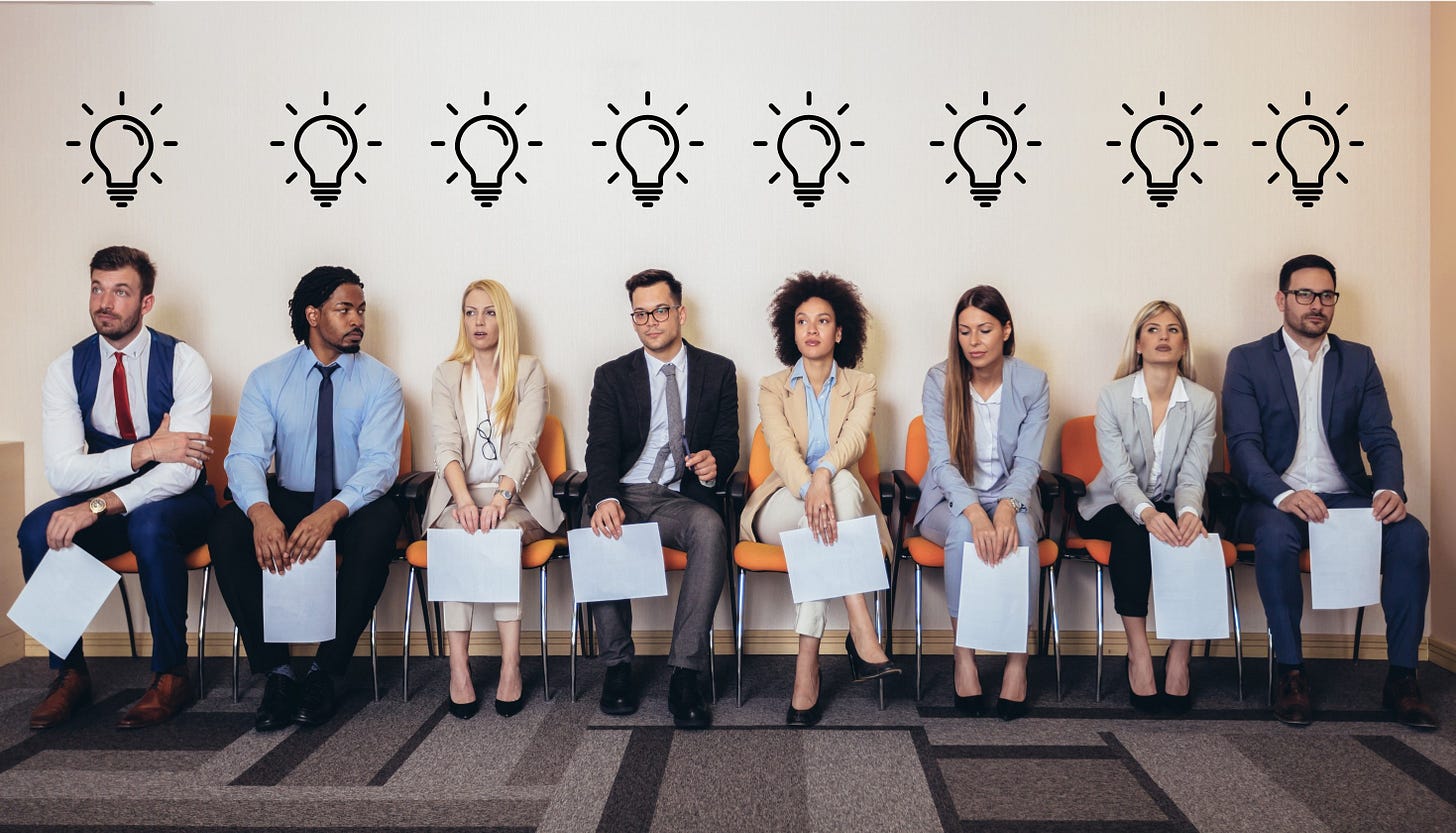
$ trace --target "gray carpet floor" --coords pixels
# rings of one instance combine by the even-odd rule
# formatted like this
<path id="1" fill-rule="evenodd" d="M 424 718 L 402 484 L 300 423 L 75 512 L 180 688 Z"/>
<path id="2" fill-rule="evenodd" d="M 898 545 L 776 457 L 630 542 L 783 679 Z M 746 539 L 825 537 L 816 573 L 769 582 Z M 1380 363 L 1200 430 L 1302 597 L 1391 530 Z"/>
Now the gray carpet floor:
<path id="1" fill-rule="evenodd" d="M 842 657 L 824 658 L 825 722 L 810 731 L 783 727 L 793 658 L 747 657 L 743 703 L 736 706 L 731 658 L 720 658 L 714 730 L 675 732 L 665 706 L 668 670 L 660 657 L 638 659 L 642 709 L 630 718 L 604 717 L 596 707 L 603 672 L 593 659 L 579 661 L 576 702 L 569 697 L 567 657 L 551 659 L 552 701 L 543 703 L 539 660 L 525 662 L 528 707 L 518 716 L 502 720 L 490 710 L 497 660 L 473 660 L 485 707 L 472 721 L 455 720 L 444 709 L 447 667 L 440 658 L 412 661 L 411 699 L 403 702 L 399 661 L 381 660 L 382 700 L 372 701 L 368 661 L 355 661 L 340 714 L 325 727 L 260 735 L 250 729 L 263 680 L 246 681 L 241 703 L 233 704 L 226 661 L 208 661 L 208 695 L 165 726 L 124 733 L 111 727 L 151 679 L 143 659 L 92 659 L 97 701 L 65 727 L 33 733 L 26 719 L 52 677 L 41 658 L 0 667 L 0 831 L 272 831 L 288 829 L 483 831 L 988 831 L 998 833 L 1081 831 L 1456 831 L 1456 675 L 1431 666 L 1421 668 L 1423 689 L 1446 725 L 1434 733 L 1397 726 L 1379 709 L 1383 662 L 1311 661 L 1317 723 L 1303 730 L 1280 726 L 1267 715 L 1262 660 L 1245 663 L 1245 699 L 1239 700 L 1233 659 L 1194 659 L 1195 711 L 1180 719 L 1147 718 L 1128 709 L 1124 661 L 1107 661 L 1101 703 L 1094 700 L 1094 663 L 1086 657 L 1064 659 L 1064 694 L 1058 703 L 1050 659 L 1032 659 L 1032 716 L 1015 722 L 957 717 L 951 708 L 949 657 L 927 658 L 923 701 L 915 703 L 909 674 L 887 686 L 883 711 L 875 683 L 852 683 Z M 1002 661 L 987 659 L 981 676 L 995 694 Z"/>

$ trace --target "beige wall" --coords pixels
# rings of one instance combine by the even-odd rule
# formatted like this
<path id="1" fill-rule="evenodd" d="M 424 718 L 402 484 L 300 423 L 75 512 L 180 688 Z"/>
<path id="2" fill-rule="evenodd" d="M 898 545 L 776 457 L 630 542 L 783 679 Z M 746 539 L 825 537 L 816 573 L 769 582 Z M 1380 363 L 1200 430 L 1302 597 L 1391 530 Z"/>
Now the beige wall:
<path id="1" fill-rule="evenodd" d="M 0 403 L 0 437 L 26 443 L 26 505 L 50 497 L 41 462 L 38 392 L 45 365 L 91 329 L 85 315 L 85 260 L 97 247 L 122 241 L 151 250 L 162 270 L 152 324 L 190 340 L 211 363 L 217 411 L 233 411 L 248 371 L 289 347 L 283 304 L 297 277 L 319 262 L 350 265 L 367 281 L 371 324 L 365 347 L 401 373 L 420 460 L 427 460 L 429 371 L 452 344 L 460 286 L 484 274 L 506 281 L 523 312 L 526 349 L 544 359 L 573 462 L 581 463 L 592 367 L 635 346 L 620 282 L 649 264 L 673 269 L 687 282 L 688 338 L 738 361 L 744 438 L 756 424 L 756 380 L 777 369 L 763 312 L 774 286 L 794 269 L 830 269 L 858 282 L 876 319 L 865 367 L 880 377 L 879 435 L 882 464 L 897 464 L 927 366 L 943 358 L 950 304 L 969 284 L 998 283 L 1016 314 L 1020 354 L 1051 374 L 1053 427 L 1043 459 L 1055 465 L 1058 425 L 1090 410 L 1113 369 L 1130 315 L 1151 296 L 1169 297 L 1189 312 L 1203 381 L 1217 388 L 1226 350 L 1276 329 L 1273 275 L 1282 260 L 1318 250 L 1339 264 L 1343 297 L 1335 330 L 1372 346 L 1383 360 L 1416 513 L 1431 517 L 1431 322 L 1422 311 L 1430 292 L 1430 9 L 1424 4 L 604 4 L 210 4 L 11 6 L 1 7 L 0 238 L 7 298 L 0 351 L 11 358 Z M 589 142 L 616 130 L 605 104 L 632 107 L 647 89 L 669 108 L 688 102 L 678 129 L 707 146 L 684 149 L 678 166 L 691 181 L 646 213 L 606 179 L 620 164 Z M 529 104 L 516 129 L 546 146 L 524 149 L 516 165 L 531 180 L 485 213 L 445 177 L 459 166 L 427 143 L 457 126 L 444 105 L 478 102 L 486 89 L 500 108 Z M 370 180 L 324 212 L 283 178 L 298 165 L 270 142 L 298 127 L 283 105 L 311 106 L 325 89 L 346 108 L 368 104 L 354 127 L 384 147 L 362 150 L 356 166 Z M 867 146 L 845 149 L 838 166 L 852 181 L 806 212 L 767 179 L 782 165 L 753 142 L 778 130 L 768 103 L 792 108 L 811 89 L 826 115 L 848 102 L 839 129 Z M 149 125 L 181 146 L 158 150 L 152 166 L 165 179 L 122 212 L 78 180 L 93 166 L 83 150 L 64 146 L 94 125 L 81 103 L 110 111 L 121 89 L 135 113 L 165 103 Z M 950 153 L 927 143 L 954 137 L 947 101 L 967 113 L 986 90 L 999 113 L 1026 102 L 1013 124 L 1042 147 L 1023 147 L 1013 167 L 1025 175 L 991 211 L 970 204 Z M 1334 123 L 1366 146 L 1344 150 L 1337 167 L 1347 175 L 1314 210 L 1296 207 L 1268 147 L 1281 122 L 1265 106 L 1301 110 L 1306 89 L 1317 107 L 1350 106 Z M 1159 90 L 1187 117 L 1199 140 L 1219 141 L 1193 157 L 1205 185 L 1187 183 L 1171 210 L 1153 209 L 1138 186 L 1118 184 L 1133 163 L 1106 140 L 1121 137 L 1156 107 Z M 790 628 L 793 616 L 783 580 L 755 581 L 748 628 Z M 1093 625 L 1090 571 L 1066 572 L 1063 627 Z M 1354 616 L 1338 612 L 1308 615 L 1310 633 L 1348 631 Z M 1251 576 L 1240 574 L 1246 629 L 1263 627 Z M 640 605 L 641 627 L 667 628 L 672 612 L 667 600 Z M 938 576 L 927 582 L 927 626 L 946 627 Z M 383 628 L 398 627 L 399 574 L 379 618 Z M 555 570 L 552 592 L 567 598 L 569 571 Z M 96 626 L 119 630 L 119 613 L 109 605 Z M 551 627 L 567 627 L 564 604 Z"/>
<path id="2" fill-rule="evenodd" d="M 23 445 L 17 442 L 0 442 L 0 529 L 6 532 L 0 535 L 0 611 L 8 611 L 19 592 L 23 582 L 16 539 L 8 531 L 17 529 L 27 507 L 25 500 Z M 0 616 L 0 665 L 21 657 L 23 652 L 22 632 L 6 617 Z"/>
<path id="3" fill-rule="evenodd" d="M 1432 347 L 1431 372 L 1432 406 L 1431 469 L 1443 474 L 1432 479 L 1431 517 L 1432 545 L 1431 638 L 1451 646 L 1448 661 L 1456 660 L 1456 611 L 1450 601 L 1456 598 L 1456 483 L 1449 474 L 1456 469 L 1456 391 L 1451 383 L 1456 361 L 1456 331 L 1442 313 L 1456 305 L 1456 191 L 1456 83 L 1456 4 L 1440 3 L 1432 5 L 1431 38 L 1431 275 L 1430 311 Z"/>

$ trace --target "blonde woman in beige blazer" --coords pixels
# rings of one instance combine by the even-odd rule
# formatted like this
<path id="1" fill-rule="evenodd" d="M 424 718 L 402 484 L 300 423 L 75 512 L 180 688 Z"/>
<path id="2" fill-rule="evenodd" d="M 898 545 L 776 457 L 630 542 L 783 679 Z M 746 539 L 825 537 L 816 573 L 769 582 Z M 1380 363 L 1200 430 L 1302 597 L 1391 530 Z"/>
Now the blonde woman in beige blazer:
<path id="1" fill-rule="evenodd" d="M 743 539 L 778 545 L 782 532 L 807 526 L 817 540 L 834 543 L 837 521 L 869 516 L 877 518 L 882 546 L 889 552 L 889 530 L 869 487 L 857 470 L 867 442 L 876 402 L 876 377 L 853 369 L 863 355 L 868 317 L 855 286 L 833 275 L 802 272 L 781 285 L 771 306 L 771 322 L 777 341 L 777 356 L 790 367 L 762 379 L 759 392 L 760 417 L 774 472 L 748 497 L 739 531 Z M 785 723 L 792 726 L 812 726 L 820 720 L 819 653 L 827 601 L 812 601 L 795 606 L 799 641 L 794 688 Z M 850 628 L 845 643 L 856 682 L 900 672 L 880 646 L 864 595 L 844 597 Z"/>
<path id="2" fill-rule="evenodd" d="M 519 354 L 517 318 L 507 290 L 496 281 L 482 280 L 469 284 L 463 296 L 460 334 L 455 352 L 433 374 L 431 419 L 435 448 L 436 473 L 423 516 L 426 527 L 489 531 L 496 528 L 521 528 L 523 545 L 540 539 L 558 528 L 564 520 L 545 475 L 540 472 L 536 448 L 549 406 L 545 373 L 536 357 Z M 480 707 L 469 666 L 469 641 L 476 604 L 444 602 L 442 625 L 449 643 L 451 678 L 447 704 L 452 714 L 466 720 Z M 496 604 L 493 610 L 502 646 L 502 664 L 494 703 L 501 716 L 517 714 L 524 704 L 520 667 L 520 605 Z"/>
<path id="3" fill-rule="evenodd" d="M 1183 713 L 1192 705 L 1188 666 L 1192 642 L 1178 639 L 1170 643 L 1166 657 L 1164 694 L 1158 695 L 1146 627 L 1151 576 L 1150 535 L 1173 547 L 1187 546 L 1206 533 L 1202 520 L 1205 486 L 1215 433 L 1216 397 L 1194 381 L 1193 349 L 1185 318 L 1176 304 L 1153 300 L 1139 311 L 1129 332 L 1117 380 L 1104 387 L 1099 397 L 1095 425 L 1102 467 L 1078 505 L 1078 526 L 1083 535 L 1111 542 L 1110 569 L 1116 611 L 1121 615 L 1127 636 L 1130 704 L 1141 711 Z"/>

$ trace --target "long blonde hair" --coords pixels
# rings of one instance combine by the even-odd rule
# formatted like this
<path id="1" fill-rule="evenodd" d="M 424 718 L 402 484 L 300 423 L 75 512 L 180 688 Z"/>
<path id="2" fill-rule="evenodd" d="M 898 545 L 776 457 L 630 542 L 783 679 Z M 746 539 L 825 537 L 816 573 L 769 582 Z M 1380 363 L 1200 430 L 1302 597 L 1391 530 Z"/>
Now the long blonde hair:
<path id="1" fill-rule="evenodd" d="M 996 288 L 988 285 L 979 285 L 968 290 L 960 296 L 953 311 L 949 339 L 944 392 L 944 417 L 951 461 L 969 483 L 975 476 L 975 452 L 973 406 L 969 388 L 972 371 L 958 340 L 959 316 L 966 308 L 974 307 L 992 316 L 1004 327 L 1012 324 L 1011 314 L 1004 298 Z M 1003 343 L 1003 353 L 1007 358 L 1015 354 L 1015 331 L 1013 325 L 1012 333 Z"/>
<path id="2" fill-rule="evenodd" d="M 1142 366 L 1142 357 L 1137 351 L 1137 343 L 1142 329 L 1150 319 L 1166 311 L 1174 315 L 1185 339 L 1185 351 L 1178 364 L 1178 373 L 1191 381 L 1196 381 L 1196 375 L 1193 342 L 1183 313 L 1176 304 L 1163 300 L 1154 300 L 1144 305 L 1138 312 L 1128 333 L 1123 351 L 1114 378 L 1122 378 L 1137 372 Z"/>
<path id="3" fill-rule="evenodd" d="M 497 375 L 497 392 L 492 410 L 493 419 L 502 432 L 509 430 L 517 404 L 516 386 L 519 358 L 518 318 L 508 291 L 502 284 L 494 280 L 482 279 L 473 282 L 466 287 L 461 297 L 461 316 L 457 343 L 449 359 L 469 366 L 475 361 L 475 350 L 470 340 L 464 309 L 466 299 L 472 291 L 481 290 L 488 294 L 495 309 L 499 335 L 495 356 L 495 368 Z"/>

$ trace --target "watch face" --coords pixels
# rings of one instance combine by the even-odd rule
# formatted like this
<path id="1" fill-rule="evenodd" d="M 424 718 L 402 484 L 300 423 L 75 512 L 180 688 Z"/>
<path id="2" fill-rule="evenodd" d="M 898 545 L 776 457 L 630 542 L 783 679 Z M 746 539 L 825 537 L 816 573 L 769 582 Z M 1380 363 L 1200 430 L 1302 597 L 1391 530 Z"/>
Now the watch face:
<path id="1" fill-rule="evenodd" d="M 88 503 L 88 508 L 95 514 L 99 515 L 104 513 L 106 509 L 106 503 L 104 499 L 105 498 L 98 497 L 91 499 Z"/>

